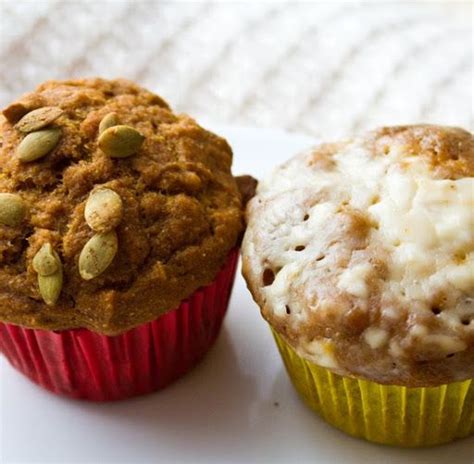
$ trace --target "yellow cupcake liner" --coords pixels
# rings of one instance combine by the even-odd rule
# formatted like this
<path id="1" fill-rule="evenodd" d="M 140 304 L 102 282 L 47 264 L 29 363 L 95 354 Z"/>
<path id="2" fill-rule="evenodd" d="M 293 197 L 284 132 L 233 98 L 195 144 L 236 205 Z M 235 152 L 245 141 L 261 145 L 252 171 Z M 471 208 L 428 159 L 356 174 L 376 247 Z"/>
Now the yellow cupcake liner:
<path id="1" fill-rule="evenodd" d="M 350 435 L 378 443 L 395 446 L 412 447 L 431 446 L 449 442 L 474 433 L 474 379 L 433 387 L 423 387 L 411 388 L 393 385 L 385 385 L 370 381 L 337 375 L 325 368 L 316 365 L 299 356 L 274 330 L 274 336 L 288 373 L 294 386 L 306 404 L 324 418 L 327 422 Z"/>

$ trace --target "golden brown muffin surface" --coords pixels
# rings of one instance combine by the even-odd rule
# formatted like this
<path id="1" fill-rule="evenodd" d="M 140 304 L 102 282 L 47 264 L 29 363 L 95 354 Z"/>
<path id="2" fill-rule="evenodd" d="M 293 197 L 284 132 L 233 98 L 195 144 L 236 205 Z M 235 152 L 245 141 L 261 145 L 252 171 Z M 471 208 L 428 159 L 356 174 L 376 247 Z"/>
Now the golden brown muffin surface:
<path id="1" fill-rule="evenodd" d="M 4 110 L 5 121 L 1 124 L 2 144 L 0 155 L 0 192 L 17 194 L 27 207 L 22 222 L 13 226 L 0 223 L 0 320 L 32 328 L 61 329 L 85 327 L 104 334 L 115 334 L 153 319 L 176 306 L 199 287 L 211 282 L 236 243 L 242 227 L 240 194 L 231 173 L 232 151 L 225 140 L 203 129 L 187 115 L 175 115 L 161 98 L 125 80 L 84 79 L 80 80 L 46 82 Z M 117 252 L 111 264 L 98 276 L 88 280 L 81 277 L 78 267 L 79 256 L 85 245 L 95 233 L 84 219 L 85 205 L 91 193 L 105 187 L 118 194 L 122 202 L 121 220 L 115 230 L 118 240 Z M 43 107 L 59 107 L 63 112 L 45 128 L 60 130 L 60 139 L 56 146 L 40 159 L 24 162 L 19 157 L 19 144 L 29 135 L 19 130 L 30 112 Z M 109 157 L 98 145 L 100 123 L 109 113 L 116 113 L 119 124 L 129 126 L 144 137 L 143 142 L 132 156 L 121 158 Z M 37 274 L 31 262 L 44 243 L 50 243 L 62 261 L 63 283 L 57 304 L 46 305 L 39 291 Z"/>
<path id="2" fill-rule="evenodd" d="M 247 210 L 248 226 L 243 245 L 243 273 L 266 321 L 302 356 L 337 373 L 364 378 L 382 383 L 415 386 L 437 385 L 474 377 L 474 136 L 463 129 L 427 125 L 382 128 L 353 140 L 319 146 L 290 160 L 259 185 L 257 196 L 252 199 Z"/>

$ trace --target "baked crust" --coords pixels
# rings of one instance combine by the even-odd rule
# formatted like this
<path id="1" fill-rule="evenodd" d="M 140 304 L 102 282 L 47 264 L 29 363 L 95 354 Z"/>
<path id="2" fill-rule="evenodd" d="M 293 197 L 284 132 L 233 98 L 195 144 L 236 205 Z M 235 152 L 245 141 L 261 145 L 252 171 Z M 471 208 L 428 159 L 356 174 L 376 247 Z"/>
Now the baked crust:
<path id="1" fill-rule="evenodd" d="M 86 79 L 46 82 L 4 110 L 5 119 L 1 126 L 3 141 L 0 154 L 0 192 L 17 192 L 29 206 L 26 219 L 17 227 L 0 226 L 0 320 L 32 328 L 63 329 L 85 327 L 104 334 L 113 335 L 148 321 L 173 308 L 200 286 L 210 283 L 235 245 L 242 228 L 241 196 L 231 172 L 232 152 L 225 140 L 207 131 L 186 115 L 175 115 L 161 98 L 125 80 Z M 89 281 L 83 280 L 78 273 L 78 257 L 84 245 L 94 234 L 84 221 L 84 206 L 90 192 L 99 186 L 113 189 L 123 200 L 123 217 L 117 229 L 119 248 L 114 260 L 104 273 Z M 58 146 L 44 158 L 30 163 L 20 163 L 15 153 L 23 135 L 13 126 L 26 112 L 45 106 L 59 106 L 64 112 L 51 126 L 61 128 L 62 136 Z M 110 112 L 116 112 L 121 124 L 131 125 L 146 138 L 136 155 L 124 159 L 109 158 L 97 146 L 98 126 L 103 117 Z M 38 290 L 37 276 L 32 267 L 32 259 L 45 241 L 51 242 L 61 258 L 64 271 L 64 283 L 59 301 L 53 307 L 44 304 Z"/>
<path id="2" fill-rule="evenodd" d="M 419 125 L 382 128 L 355 139 L 339 143 L 321 145 L 290 160 L 278 168 L 270 178 L 260 183 L 257 195 L 249 204 L 247 210 L 248 226 L 243 244 L 243 274 L 264 318 L 302 356 L 339 374 L 360 377 L 381 383 L 414 386 L 438 385 L 474 377 L 474 136 L 459 128 Z"/>

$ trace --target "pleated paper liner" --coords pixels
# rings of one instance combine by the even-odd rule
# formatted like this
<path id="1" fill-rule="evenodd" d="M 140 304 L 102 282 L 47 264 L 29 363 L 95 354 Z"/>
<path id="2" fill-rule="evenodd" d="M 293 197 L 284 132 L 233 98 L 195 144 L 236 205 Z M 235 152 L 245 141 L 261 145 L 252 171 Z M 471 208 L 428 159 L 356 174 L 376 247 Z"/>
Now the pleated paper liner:
<path id="1" fill-rule="evenodd" d="M 213 283 L 196 291 L 177 308 L 166 313 L 154 321 L 137 327 L 117 336 L 104 336 L 86 329 L 63 330 L 59 332 L 28 329 L 13 325 L 0 323 L 0 350 L 11 364 L 34 382 L 55 393 L 79 399 L 98 401 L 112 401 L 149 393 L 166 386 L 187 372 L 201 360 L 217 338 L 228 304 L 233 284 L 238 257 L 238 249 L 234 249 Z"/>
<path id="2" fill-rule="evenodd" d="M 374 382 L 341 376 L 308 361 L 298 355 L 277 333 L 272 331 L 292 383 L 306 404 L 324 418 L 327 422 L 350 435 L 383 444 L 407 447 L 431 446 L 449 442 L 474 433 L 474 379 L 443 385 L 438 387 L 416 388 L 379 384 Z"/>

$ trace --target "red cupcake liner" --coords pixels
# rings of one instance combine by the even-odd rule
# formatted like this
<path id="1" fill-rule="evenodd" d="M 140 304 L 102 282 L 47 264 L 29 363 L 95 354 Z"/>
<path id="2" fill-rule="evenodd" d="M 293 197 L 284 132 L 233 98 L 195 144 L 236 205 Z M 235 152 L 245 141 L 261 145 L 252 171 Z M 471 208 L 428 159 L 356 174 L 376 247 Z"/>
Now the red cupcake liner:
<path id="1" fill-rule="evenodd" d="M 230 299 L 238 258 L 238 248 L 230 252 L 226 263 L 212 284 L 197 290 L 177 308 L 166 313 L 155 320 L 116 336 L 101 335 L 86 329 L 76 329 L 60 331 L 49 331 L 23 328 L 15 325 L 0 323 L 0 350 L 13 366 L 37 384 L 55 393 L 78 399 L 97 401 L 114 401 L 148 393 L 161 389 L 186 373 L 200 361 L 216 340 Z"/>

